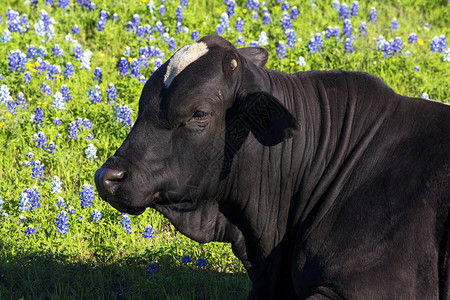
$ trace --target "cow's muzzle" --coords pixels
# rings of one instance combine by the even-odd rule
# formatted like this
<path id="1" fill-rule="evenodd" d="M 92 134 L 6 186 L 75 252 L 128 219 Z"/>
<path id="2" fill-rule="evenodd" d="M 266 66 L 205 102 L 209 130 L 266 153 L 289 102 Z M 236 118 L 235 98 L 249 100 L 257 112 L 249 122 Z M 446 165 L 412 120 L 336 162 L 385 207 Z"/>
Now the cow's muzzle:
<path id="1" fill-rule="evenodd" d="M 114 196 L 115 191 L 120 184 L 126 177 L 126 171 L 110 169 L 111 168 L 100 167 L 95 173 L 94 177 L 97 190 L 101 198 L 107 201 Z"/>

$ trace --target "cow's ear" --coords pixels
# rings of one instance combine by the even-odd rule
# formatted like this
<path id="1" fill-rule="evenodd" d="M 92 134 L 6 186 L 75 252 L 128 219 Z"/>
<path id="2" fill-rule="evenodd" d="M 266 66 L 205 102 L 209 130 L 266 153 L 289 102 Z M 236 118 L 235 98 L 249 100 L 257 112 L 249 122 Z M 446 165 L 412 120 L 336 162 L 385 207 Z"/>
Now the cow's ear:
<path id="1" fill-rule="evenodd" d="M 252 62 L 261 67 L 264 67 L 268 59 L 269 54 L 268 53 L 264 48 L 258 47 L 244 47 L 246 48 L 241 48 L 237 49 L 238 52 L 248 60 L 252 61 Z"/>
<path id="2" fill-rule="evenodd" d="M 266 146 L 273 146 L 300 133 L 300 125 L 298 122 L 286 108 L 273 96 L 266 92 L 257 92 L 246 95 L 240 106 L 240 115 L 257 140 L 262 144 Z"/>

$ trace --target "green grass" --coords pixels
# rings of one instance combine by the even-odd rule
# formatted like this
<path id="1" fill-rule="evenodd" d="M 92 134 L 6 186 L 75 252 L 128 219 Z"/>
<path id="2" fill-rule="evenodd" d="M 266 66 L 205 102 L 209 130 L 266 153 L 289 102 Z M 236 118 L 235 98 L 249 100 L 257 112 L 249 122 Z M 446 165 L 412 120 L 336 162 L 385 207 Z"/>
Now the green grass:
<path id="1" fill-rule="evenodd" d="M 241 263 L 234 257 L 228 244 L 215 243 L 199 244 L 183 236 L 161 215 L 150 209 L 140 216 L 131 216 L 132 230 L 129 235 L 120 227 L 120 214 L 96 196 L 92 207 L 81 209 L 79 193 L 84 184 L 93 184 L 93 173 L 120 145 L 130 129 L 113 120 L 114 103 L 106 103 L 106 90 L 110 82 L 117 87 L 117 102 L 132 109 L 132 120 L 136 120 L 139 98 L 143 85 L 135 78 L 119 75 L 118 62 L 124 55 L 125 46 L 130 46 L 132 58 L 139 58 L 138 47 L 153 46 L 162 50 L 167 60 L 174 53 L 157 33 L 153 41 L 141 39 L 124 27 L 134 14 L 140 14 L 142 25 L 162 22 L 177 42 L 177 48 L 192 43 L 189 33 L 175 33 L 175 10 L 180 1 L 166 0 L 167 12 L 161 18 L 156 10 L 152 16 L 146 6 L 149 1 L 96 1 L 98 9 L 90 10 L 79 7 L 76 1 L 65 10 L 54 6 L 45 6 L 42 0 L 36 9 L 21 1 L 5 0 L 0 10 L 0 35 L 7 28 L 6 11 L 8 7 L 27 15 L 31 30 L 23 34 L 12 33 L 13 40 L 0 46 L 0 73 L 14 101 L 22 91 L 27 102 L 27 109 L 18 108 L 17 114 L 9 114 L 5 105 L 0 104 L 0 195 L 4 202 L 1 213 L 9 214 L 0 218 L 0 299 L 47 299 L 132 298 L 167 299 L 244 299 L 249 292 L 250 282 Z M 381 77 L 398 93 L 414 97 L 426 93 L 433 99 L 450 103 L 450 62 L 443 62 L 443 53 L 430 53 L 430 43 L 434 36 L 445 35 L 450 41 L 450 5 L 447 1 L 403 0 L 392 2 L 360 1 L 360 16 L 351 19 L 354 29 L 367 18 L 370 7 L 375 6 L 378 11 L 378 22 L 368 25 L 368 36 L 359 36 L 355 32 L 354 53 L 345 53 L 343 42 L 325 38 L 322 52 L 309 55 L 307 45 L 311 35 L 325 30 L 328 25 L 342 27 L 342 22 L 331 6 L 333 1 L 313 1 L 317 6 L 312 9 L 310 0 L 300 0 L 295 2 L 301 15 L 293 24 L 299 40 L 295 49 L 288 50 L 285 59 L 279 59 L 276 54 L 277 42 L 286 39 L 281 27 L 281 4 L 268 0 L 267 7 L 271 13 L 272 25 L 264 26 L 260 19 L 252 19 L 251 12 L 244 9 L 246 1 L 237 1 L 236 12 L 231 19 L 231 29 L 222 35 L 234 43 L 240 34 L 233 29 L 238 16 L 245 21 L 243 36 L 246 42 L 257 41 L 262 30 L 269 36 L 269 45 L 265 46 L 270 54 L 267 68 L 290 72 L 318 69 L 333 69 L 365 71 Z M 33 73 L 33 81 L 26 83 L 22 73 L 9 71 L 8 55 L 11 50 L 20 50 L 26 54 L 28 44 L 46 47 L 48 63 L 64 66 L 69 61 L 75 65 L 75 75 L 69 79 L 55 80 Z M 198 30 L 201 36 L 213 33 L 226 6 L 222 1 L 201 0 L 190 3 L 184 10 L 183 26 Z M 73 45 L 64 39 L 76 23 L 81 29 L 81 35 L 71 35 L 84 48 L 92 51 L 91 70 L 80 70 L 80 63 L 72 55 Z M 388 39 L 403 38 L 404 51 L 411 51 L 411 57 L 401 54 L 386 58 L 376 48 L 375 38 L 381 35 Z M 55 21 L 55 38 L 43 44 L 34 29 L 41 9 L 45 9 Z M 74 206 L 76 212 L 70 215 L 69 232 L 64 235 L 55 232 L 57 215 L 63 208 L 55 206 L 57 196 L 62 196 L 67 204 Z M 54 94 L 66 83 L 72 96 L 63 112 L 52 109 L 53 97 L 40 92 L 42 82 L 49 84 Z M 35 185 L 40 191 L 42 208 L 20 213 L 18 204 L 21 192 Z M 89 118 L 94 128 L 80 132 L 78 140 L 67 138 L 69 125 L 78 118 Z M 29 152 L 44 164 L 44 178 L 40 181 L 33 180 L 31 168 L 23 165 Z M 41 130 L 56 146 L 55 154 L 39 148 L 31 138 Z M 91 104 L 86 92 L 97 84 L 101 87 L 102 103 Z M 45 110 L 44 124 L 36 127 L 29 119 L 38 106 Z M 102 8 L 110 14 L 104 32 L 97 32 L 97 21 Z M 51 181 L 57 175 L 63 182 L 62 194 L 51 194 Z M 97 160 L 86 160 L 85 149 L 91 142 L 97 149 Z M 148 240 L 143 239 L 143 229 L 151 224 L 156 232 L 156 238 Z M 53 44 L 60 44 L 66 57 L 51 57 Z M 93 69 L 102 67 L 103 83 L 93 82 Z M 102 212 L 102 222 L 90 222 L 93 208 Z M 155 59 L 150 59 L 148 68 L 141 70 L 146 79 L 151 75 Z M 417 32 L 420 44 L 407 44 L 410 32 Z M 400 21 L 400 28 L 394 32 L 390 29 L 390 20 L 395 17 Z M 146 271 L 150 263 L 157 263 L 160 269 L 149 276 Z M 38 234 L 25 236 L 24 232 L 28 225 L 34 225 Z M 207 258 L 207 267 L 200 268 L 194 264 L 199 257 Z M 295 63 L 301 55 L 306 59 L 306 66 L 299 66 Z M 180 259 L 187 254 L 192 257 L 192 262 L 185 264 Z M 25 68 L 31 72 L 36 66 L 34 58 Z M 56 116 L 64 122 L 59 127 L 52 123 Z M 89 133 L 94 136 L 94 140 L 85 140 Z M 154 0 L 157 10 L 161 4 L 160 0 Z M 118 14 L 120 21 L 111 18 L 114 13 Z M 420 71 L 414 73 L 414 66 L 420 66 Z"/>

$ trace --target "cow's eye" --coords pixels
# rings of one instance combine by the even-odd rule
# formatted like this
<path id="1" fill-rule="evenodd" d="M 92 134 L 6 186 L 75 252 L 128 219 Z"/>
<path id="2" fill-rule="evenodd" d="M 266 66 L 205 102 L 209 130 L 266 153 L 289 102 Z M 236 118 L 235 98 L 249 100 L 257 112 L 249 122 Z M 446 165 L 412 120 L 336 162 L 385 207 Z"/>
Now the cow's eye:
<path id="1" fill-rule="evenodd" d="M 196 121 L 200 121 L 207 120 L 210 116 L 211 114 L 206 112 L 200 111 L 195 111 L 193 115 L 193 119 L 198 120 Z"/>

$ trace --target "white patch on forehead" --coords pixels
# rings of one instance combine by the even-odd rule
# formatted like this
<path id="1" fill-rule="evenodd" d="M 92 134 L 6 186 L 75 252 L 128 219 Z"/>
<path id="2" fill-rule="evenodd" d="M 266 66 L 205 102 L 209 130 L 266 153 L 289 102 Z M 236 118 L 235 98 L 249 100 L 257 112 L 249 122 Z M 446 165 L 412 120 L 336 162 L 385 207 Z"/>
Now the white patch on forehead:
<path id="1" fill-rule="evenodd" d="M 170 60 L 167 69 L 166 73 L 164 77 L 164 84 L 166 88 L 169 87 L 175 77 L 181 72 L 190 64 L 208 52 L 208 49 L 206 44 L 202 42 L 198 42 L 193 44 L 185 46 L 178 50 Z"/>

